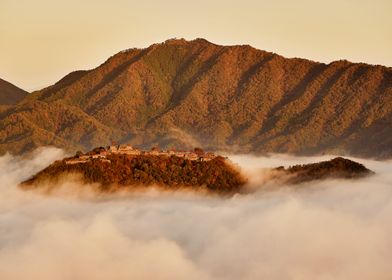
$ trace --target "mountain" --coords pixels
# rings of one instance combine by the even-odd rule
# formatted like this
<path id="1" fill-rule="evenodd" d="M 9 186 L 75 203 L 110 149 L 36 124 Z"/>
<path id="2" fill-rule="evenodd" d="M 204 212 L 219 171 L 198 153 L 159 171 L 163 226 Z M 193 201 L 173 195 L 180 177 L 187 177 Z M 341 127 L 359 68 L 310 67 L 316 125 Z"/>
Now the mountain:
<path id="1" fill-rule="evenodd" d="M 54 85 L 30 94 L 19 103 L 0 114 L 0 152 L 22 153 L 43 145 L 53 145 L 72 151 L 79 149 L 88 150 L 96 146 L 112 143 L 129 143 L 146 149 L 152 146 L 187 148 L 198 146 L 207 149 L 244 153 L 286 152 L 300 154 L 330 153 L 368 157 L 392 157 L 392 68 L 376 65 L 338 61 L 327 64 L 296 58 L 289 59 L 273 53 L 255 49 L 250 46 L 219 46 L 202 39 L 191 40 L 175 39 L 143 49 L 131 49 L 118 53 L 93 70 L 72 72 Z"/>
<path id="2" fill-rule="evenodd" d="M 82 183 L 94 184 L 99 186 L 95 189 L 100 192 L 112 192 L 126 190 L 137 190 L 143 187 L 159 187 L 165 190 L 178 190 L 183 188 L 208 193 L 231 194 L 240 192 L 247 181 L 229 161 L 219 155 L 209 160 L 190 159 L 186 156 L 164 153 L 143 152 L 136 155 L 124 153 L 111 153 L 103 148 L 98 148 L 86 154 L 79 154 L 73 157 L 57 161 L 53 163 L 20 185 L 23 189 L 30 189 L 48 187 L 58 186 L 59 181 L 64 180 L 65 176 L 79 174 Z"/>
<path id="3" fill-rule="evenodd" d="M 0 106 L 3 105 L 13 105 L 17 103 L 21 100 L 26 96 L 27 92 L 6 81 L 2 79 L 0 79 Z"/>
<path id="4" fill-rule="evenodd" d="M 200 149 L 195 149 L 195 152 L 157 151 L 159 150 L 142 151 L 123 145 L 118 146 L 98 147 L 84 154 L 79 152 L 74 156 L 56 161 L 27 180 L 21 183 L 20 187 L 26 190 L 33 189 L 47 190 L 49 192 L 65 180 L 77 177 L 82 184 L 93 184 L 94 191 L 103 192 L 109 192 L 139 190 L 146 187 L 159 187 L 170 191 L 183 189 L 209 193 L 226 194 L 247 193 L 255 190 L 246 186 L 249 181 L 228 159 L 218 155 L 207 153 Z M 363 165 L 348 159 L 338 157 L 328 161 L 292 166 L 285 168 L 283 166 L 270 169 L 261 186 L 265 190 L 275 189 L 281 186 L 294 185 L 317 180 L 332 179 L 358 179 L 375 174 Z"/>
<path id="5" fill-rule="evenodd" d="M 288 168 L 280 167 L 274 169 L 276 172 L 272 179 L 283 179 L 284 184 L 298 184 L 316 180 L 329 179 L 357 179 L 376 174 L 363 165 L 354 161 L 340 157 L 337 157 L 328 161 L 324 161 L 316 163 L 292 166 Z"/>

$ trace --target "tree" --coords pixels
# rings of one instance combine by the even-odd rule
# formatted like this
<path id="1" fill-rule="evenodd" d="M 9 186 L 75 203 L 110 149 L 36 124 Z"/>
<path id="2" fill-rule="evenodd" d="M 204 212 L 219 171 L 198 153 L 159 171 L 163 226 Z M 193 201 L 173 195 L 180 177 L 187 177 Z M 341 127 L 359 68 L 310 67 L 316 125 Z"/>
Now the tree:
<path id="1" fill-rule="evenodd" d="M 154 151 L 159 152 L 160 150 L 158 146 L 153 146 L 151 149 L 151 151 Z"/>
<path id="2" fill-rule="evenodd" d="M 204 150 L 202 148 L 196 147 L 195 146 L 194 151 L 197 155 L 204 155 Z"/>
<path id="3" fill-rule="evenodd" d="M 77 151 L 75 155 L 77 158 L 78 158 L 83 155 L 83 152 L 79 151 Z"/>

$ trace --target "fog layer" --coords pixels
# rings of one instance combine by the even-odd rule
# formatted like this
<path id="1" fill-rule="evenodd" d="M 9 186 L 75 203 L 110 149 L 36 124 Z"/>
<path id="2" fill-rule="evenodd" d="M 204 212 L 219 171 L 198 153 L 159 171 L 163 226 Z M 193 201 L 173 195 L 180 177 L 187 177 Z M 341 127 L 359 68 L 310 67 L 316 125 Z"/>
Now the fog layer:
<path id="1" fill-rule="evenodd" d="M 59 194 L 51 196 L 19 190 L 16 185 L 54 160 L 62 157 L 63 153 L 56 149 L 46 149 L 35 152 L 31 157 L 20 158 L 7 155 L 0 158 L 0 279 L 221 279 L 381 279 L 390 279 L 392 272 L 390 262 L 392 255 L 392 162 L 359 161 L 378 173 L 374 176 L 356 181 L 331 180 L 315 183 L 309 183 L 303 188 L 278 188 L 274 191 L 264 191 L 261 187 L 255 193 L 247 195 L 237 195 L 229 199 L 222 199 L 187 193 L 161 193 L 155 190 L 141 194 L 94 198 Z M 235 162 L 250 176 L 250 184 L 258 185 L 264 174 L 260 168 L 317 161 L 322 158 L 299 158 L 278 155 L 268 158 L 241 156 L 229 157 Z"/>

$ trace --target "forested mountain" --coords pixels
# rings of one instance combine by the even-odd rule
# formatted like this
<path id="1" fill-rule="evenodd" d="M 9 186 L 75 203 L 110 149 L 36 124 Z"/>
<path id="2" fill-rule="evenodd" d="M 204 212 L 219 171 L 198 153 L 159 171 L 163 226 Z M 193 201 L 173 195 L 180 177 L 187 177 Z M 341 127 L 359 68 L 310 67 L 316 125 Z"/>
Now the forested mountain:
<path id="1" fill-rule="evenodd" d="M 21 100 L 26 96 L 27 92 L 8 82 L 2 79 L 0 79 L 0 105 L 13 105 L 20 101 Z"/>
<path id="2" fill-rule="evenodd" d="M 373 157 L 392 157 L 392 68 L 342 61 L 325 64 L 297 58 L 288 59 L 276 54 L 256 49 L 246 45 L 238 46 L 219 46 L 202 39 L 188 41 L 180 39 L 153 45 L 145 49 L 130 49 L 114 55 L 96 69 L 72 72 L 54 85 L 29 95 L 17 104 L 0 113 L 0 152 L 22 153 L 43 145 L 53 145 L 73 151 L 113 143 L 127 143 L 146 148 L 153 146 L 187 148 L 198 146 L 209 149 L 246 153 L 285 152 L 304 154 L 329 153 Z"/>

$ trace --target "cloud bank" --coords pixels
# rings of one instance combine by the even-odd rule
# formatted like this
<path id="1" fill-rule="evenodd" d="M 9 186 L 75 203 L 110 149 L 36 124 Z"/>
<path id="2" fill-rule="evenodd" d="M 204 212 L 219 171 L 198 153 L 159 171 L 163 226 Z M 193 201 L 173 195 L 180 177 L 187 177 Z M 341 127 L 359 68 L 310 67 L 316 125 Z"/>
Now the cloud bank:
<path id="1" fill-rule="evenodd" d="M 307 187 L 298 189 L 284 188 L 266 192 L 261 189 L 250 195 L 237 195 L 230 199 L 222 199 L 186 193 L 160 193 L 155 191 L 129 196 L 119 196 L 104 198 L 89 198 L 65 195 L 47 196 L 19 190 L 16 185 L 52 161 L 63 157 L 63 153 L 56 149 L 44 149 L 27 158 L 17 158 L 7 155 L 0 158 L 0 279 L 221 279 L 345 279 L 390 279 L 392 252 L 392 162 L 360 161 L 378 174 L 359 181 L 332 180 L 316 183 L 308 183 Z M 317 161 L 321 158 L 299 158 L 278 155 L 268 158 L 241 156 L 230 157 L 246 172 L 251 175 L 253 184 L 257 184 L 263 175 L 262 168 Z"/>

